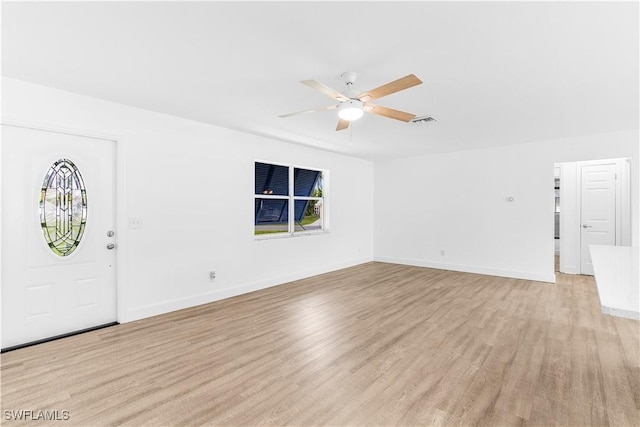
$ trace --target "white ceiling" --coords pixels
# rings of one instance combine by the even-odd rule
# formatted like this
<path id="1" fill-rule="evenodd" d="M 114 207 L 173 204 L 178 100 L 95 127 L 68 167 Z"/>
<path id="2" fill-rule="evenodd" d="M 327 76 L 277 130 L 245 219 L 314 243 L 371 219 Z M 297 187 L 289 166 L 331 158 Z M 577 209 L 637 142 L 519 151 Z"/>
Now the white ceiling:
<path id="1" fill-rule="evenodd" d="M 352 2 L 256 2 L 136 2 L 2 3 L 2 72 L 7 76 L 181 117 L 373 159 L 469 149 L 638 128 L 639 31 L 637 2 Z M 277 115 L 331 104 L 333 100 L 298 82 L 314 78 L 341 91 L 341 72 L 359 72 L 356 88 L 365 91 L 414 72 L 425 84 L 385 97 L 376 103 L 420 115 L 433 115 L 439 122 L 419 125 L 368 115 L 353 124 L 351 130 L 336 132 L 336 111 L 327 111 L 281 119 Z"/>

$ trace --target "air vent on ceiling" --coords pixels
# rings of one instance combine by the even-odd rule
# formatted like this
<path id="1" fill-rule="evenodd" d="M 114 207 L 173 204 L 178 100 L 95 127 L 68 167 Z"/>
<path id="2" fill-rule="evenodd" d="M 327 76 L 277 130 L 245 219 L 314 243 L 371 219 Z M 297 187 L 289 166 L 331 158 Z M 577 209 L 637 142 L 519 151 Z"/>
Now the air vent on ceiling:
<path id="1" fill-rule="evenodd" d="M 411 123 L 421 124 L 438 121 L 433 117 L 431 116 L 416 116 L 415 118 L 411 120 Z"/>

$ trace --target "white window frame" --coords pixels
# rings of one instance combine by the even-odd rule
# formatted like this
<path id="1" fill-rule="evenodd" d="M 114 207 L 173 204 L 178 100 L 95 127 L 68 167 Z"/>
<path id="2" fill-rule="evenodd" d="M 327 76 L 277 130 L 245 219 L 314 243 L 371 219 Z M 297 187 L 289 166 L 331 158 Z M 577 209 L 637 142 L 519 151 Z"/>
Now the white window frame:
<path id="1" fill-rule="evenodd" d="M 254 207 L 256 199 L 267 199 L 288 200 L 288 227 L 287 232 L 264 234 L 255 235 L 255 216 L 253 231 L 255 240 L 264 240 L 326 234 L 329 232 L 328 225 L 328 207 L 327 198 L 329 179 L 329 171 L 325 169 L 297 165 L 256 159 L 253 163 L 254 173 L 255 175 L 255 163 L 261 163 L 285 167 L 288 167 L 288 196 L 278 195 L 255 194 L 255 183 L 254 186 Z M 295 231 L 295 200 L 314 200 L 321 201 L 322 205 L 322 230 L 299 231 Z M 303 169 L 317 171 L 322 174 L 322 197 L 304 196 L 295 196 L 294 173 L 296 169 Z"/>

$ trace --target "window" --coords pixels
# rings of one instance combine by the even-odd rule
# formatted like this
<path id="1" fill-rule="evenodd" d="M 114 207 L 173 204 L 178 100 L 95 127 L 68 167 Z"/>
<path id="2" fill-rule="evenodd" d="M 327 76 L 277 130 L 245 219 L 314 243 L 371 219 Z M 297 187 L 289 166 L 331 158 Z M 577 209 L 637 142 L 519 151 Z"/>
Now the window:
<path id="1" fill-rule="evenodd" d="M 306 233 L 320 232 L 325 230 L 324 217 L 323 171 L 268 163 L 255 162 L 255 198 L 254 235 L 290 235 Z"/>
<path id="2" fill-rule="evenodd" d="M 46 242 L 53 253 L 62 257 L 70 255 L 77 248 L 83 235 L 87 217 L 87 199 L 85 186 L 79 171 L 72 161 L 65 159 L 60 159 L 53 164 L 47 172 L 41 189 L 39 207 L 41 225 Z"/>

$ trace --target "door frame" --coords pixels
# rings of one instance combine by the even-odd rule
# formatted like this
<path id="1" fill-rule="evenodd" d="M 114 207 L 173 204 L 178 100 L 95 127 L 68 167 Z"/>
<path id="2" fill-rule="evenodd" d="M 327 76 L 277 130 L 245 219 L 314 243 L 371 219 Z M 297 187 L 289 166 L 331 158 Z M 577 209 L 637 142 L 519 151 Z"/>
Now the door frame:
<path id="1" fill-rule="evenodd" d="M 115 286 L 116 290 L 116 321 L 121 324 L 127 321 L 126 317 L 125 276 L 124 272 L 127 267 L 123 249 L 127 247 L 127 231 L 124 225 L 127 221 L 123 214 L 127 211 L 124 209 L 126 198 L 125 199 L 124 148 L 125 144 L 121 144 L 123 138 L 117 135 L 81 129 L 75 129 L 48 124 L 4 119 L 0 121 L 0 125 L 16 127 L 34 130 L 65 134 L 112 142 L 115 150 L 114 168 L 115 187 L 115 222 L 114 226 L 117 233 L 116 238 L 117 249 L 115 254 L 116 262 Z M 0 189 L 2 184 L 3 173 L 2 168 L 2 161 L 0 161 Z M 3 206 L 0 198 L 0 225 L 2 218 Z M 0 263 L 2 259 L 2 247 L 0 243 Z M 0 275 L 0 290 L 2 284 Z"/>
<path id="2" fill-rule="evenodd" d="M 581 220 L 582 192 L 581 188 L 582 166 L 587 166 L 603 164 L 615 164 L 617 177 L 615 184 L 616 200 L 616 246 L 630 246 L 632 241 L 631 212 L 631 157 L 603 159 L 569 162 L 556 162 L 553 166 L 561 168 L 560 179 L 560 272 L 567 274 L 581 274 Z"/>

